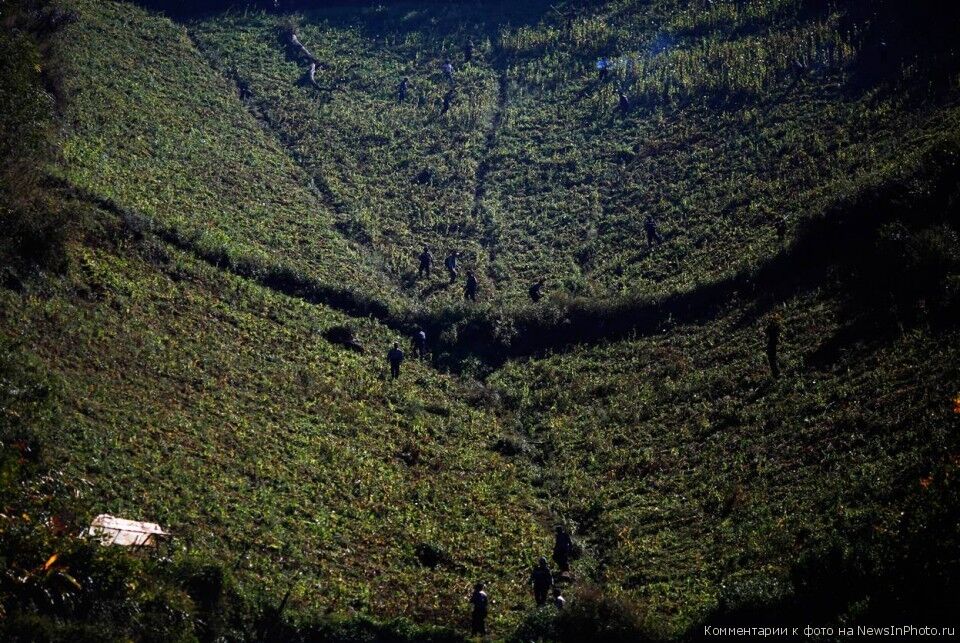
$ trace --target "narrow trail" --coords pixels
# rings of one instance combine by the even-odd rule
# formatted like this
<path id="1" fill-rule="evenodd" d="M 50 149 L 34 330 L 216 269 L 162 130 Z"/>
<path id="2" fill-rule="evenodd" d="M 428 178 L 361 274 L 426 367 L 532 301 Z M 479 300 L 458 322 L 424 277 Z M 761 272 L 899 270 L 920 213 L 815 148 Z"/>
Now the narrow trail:
<path id="1" fill-rule="evenodd" d="M 482 220 L 484 227 L 484 234 L 480 244 L 487 250 L 488 267 L 487 276 L 495 285 L 497 280 L 490 267 L 496 258 L 499 239 L 499 227 L 493 215 L 484 209 L 484 201 L 487 191 L 487 179 L 492 167 L 491 157 L 495 148 L 507 105 L 509 82 L 506 70 L 502 70 L 499 75 L 497 100 L 486 136 L 484 146 L 474 179 L 474 188 L 472 214 L 475 219 Z"/>

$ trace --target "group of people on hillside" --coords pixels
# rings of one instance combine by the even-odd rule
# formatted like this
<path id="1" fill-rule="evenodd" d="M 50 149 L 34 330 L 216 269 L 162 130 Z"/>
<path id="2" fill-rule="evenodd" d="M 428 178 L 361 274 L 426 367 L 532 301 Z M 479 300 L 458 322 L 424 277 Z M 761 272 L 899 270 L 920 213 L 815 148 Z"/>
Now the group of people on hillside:
<path id="1" fill-rule="evenodd" d="M 418 278 L 428 278 L 431 276 L 434 257 L 429 246 L 425 246 L 419 257 Z M 444 260 L 444 266 L 448 273 L 450 285 L 454 284 L 458 277 L 458 262 L 461 254 L 456 250 L 451 250 Z M 464 299 L 476 302 L 479 287 L 479 283 L 473 270 L 467 270 L 464 294 Z"/>
<path id="2" fill-rule="evenodd" d="M 555 534 L 553 558 L 558 568 L 559 574 L 556 578 L 545 557 L 541 557 L 531 572 L 529 583 L 532 587 L 536 607 L 546 606 L 552 588 L 552 605 L 560 611 L 566 607 L 566 600 L 558 583 L 558 578 L 569 580 L 570 563 L 575 547 L 571 536 L 563 526 L 556 526 Z M 489 612 L 490 599 L 484 582 L 477 582 L 469 601 L 472 607 L 471 630 L 473 634 L 486 636 L 486 620 Z"/>
<path id="3" fill-rule="evenodd" d="M 777 316 L 771 317 L 765 330 L 766 340 L 766 353 L 771 375 L 775 380 L 780 374 L 778 351 L 780 341 L 781 323 Z M 648 248 L 661 244 L 664 240 L 653 214 L 646 214 L 643 225 Z M 434 256 L 428 245 L 424 247 L 419 256 L 418 278 L 429 278 L 432 273 Z M 392 378 L 397 379 L 400 374 L 400 367 L 406 355 L 395 342 L 388 354 Z M 464 292 L 464 299 L 476 303 L 479 289 L 479 282 L 473 270 L 467 270 Z M 458 262 L 461 254 L 456 250 L 451 250 L 444 260 L 444 265 L 449 277 L 449 284 L 455 284 L 458 277 Z M 427 337 L 425 329 L 419 328 L 412 338 L 414 356 L 424 360 L 427 355 Z M 547 278 L 541 277 L 528 287 L 528 296 L 533 303 L 541 301 Z M 777 235 L 782 244 L 786 236 L 787 224 L 786 218 L 781 218 L 776 223 Z"/>
<path id="4" fill-rule="evenodd" d="M 418 257 L 419 263 L 417 271 L 417 279 L 430 278 L 433 271 L 434 255 L 429 246 L 425 245 Z M 459 276 L 458 267 L 461 253 L 453 248 L 444 258 L 444 266 L 449 277 L 449 285 L 455 284 Z M 464 300 L 472 302 L 477 302 L 479 290 L 479 282 L 474 271 L 470 268 L 466 273 L 464 288 Z M 387 356 L 391 371 L 391 378 L 399 378 L 401 365 L 405 358 L 405 354 L 396 341 Z M 643 224 L 649 248 L 664 241 L 658 229 L 657 223 L 653 216 L 648 214 Z M 412 338 L 413 354 L 421 359 L 426 358 L 427 348 L 426 329 L 419 328 Z M 543 300 L 546 277 L 541 277 L 527 288 L 528 295 L 533 304 Z"/>
<path id="5" fill-rule="evenodd" d="M 442 99 L 440 114 L 446 114 L 451 108 L 456 98 L 456 88 L 455 69 L 451 58 L 447 57 L 440 67 L 440 71 L 448 84 L 448 88 Z M 411 85 L 410 77 L 404 76 L 397 85 L 396 89 L 397 103 L 404 104 L 407 99 Z M 463 58 L 465 63 L 469 63 L 473 60 L 474 52 L 474 44 L 472 40 L 468 40 L 463 51 Z"/>
<path id="6" fill-rule="evenodd" d="M 392 380 L 400 376 L 401 366 L 406 356 L 399 343 L 395 342 L 387 354 Z M 425 328 L 419 328 L 410 339 L 414 357 L 424 360 L 427 356 L 427 334 Z M 425 246 L 419 256 L 419 263 L 417 274 L 418 279 L 431 277 L 433 270 L 434 256 L 429 246 Z M 479 289 L 479 282 L 474 271 L 470 269 L 466 273 L 464 288 L 464 299 L 473 302 L 477 301 Z M 444 260 L 444 265 L 449 277 L 449 284 L 455 284 L 459 276 L 458 267 L 460 253 L 456 250 L 451 250 Z M 537 303 L 543 298 L 546 281 L 546 277 L 540 277 L 537 281 L 531 284 L 528 289 L 528 295 L 532 302 Z"/>
<path id="7" fill-rule="evenodd" d="M 429 246 L 425 246 L 419 257 L 418 278 L 431 277 L 434 258 Z M 470 268 L 466 274 L 464 293 L 465 300 L 476 302 L 479 289 L 479 282 L 474 271 Z M 454 284 L 458 277 L 458 262 L 461 254 L 453 249 L 446 257 L 444 261 L 444 266 L 448 273 L 450 285 Z M 535 304 L 543 298 L 543 290 L 546 284 L 546 277 L 541 277 L 530 286 L 527 291 L 530 298 Z"/>

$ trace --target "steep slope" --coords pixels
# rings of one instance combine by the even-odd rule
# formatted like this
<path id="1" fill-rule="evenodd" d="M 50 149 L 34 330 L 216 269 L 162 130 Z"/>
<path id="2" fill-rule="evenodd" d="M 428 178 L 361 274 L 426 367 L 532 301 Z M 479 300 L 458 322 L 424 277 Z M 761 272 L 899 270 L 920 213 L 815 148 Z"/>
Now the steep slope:
<path id="1" fill-rule="evenodd" d="M 487 208 L 497 213 L 500 272 L 532 281 L 539 273 L 558 280 L 563 290 L 653 294 L 681 290 L 765 259 L 778 251 L 776 223 L 786 216 L 788 230 L 822 207 L 822 197 L 896 152 L 907 135 L 935 113 L 938 102 L 910 103 L 908 88 L 898 84 L 898 60 L 890 60 L 883 76 L 872 76 L 880 34 L 873 16 L 855 21 L 855 7 L 800 2 L 736 3 L 605 3 L 564 23 L 558 20 L 504 33 L 501 40 L 509 66 L 509 101 L 496 147 Z M 649 251 L 643 224 L 645 215 L 653 215 L 667 243 Z M 605 82 L 600 81 L 594 63 L 602 55 L 613 65 Z M 630 102 L 629 114 L 620 112 L 617 92 L 622 91 Z M 949 85 L 950 73 L 935 80 Z"/>
<path id="2" fill-rule="evenodd" d="M 581 346 L 564 355 L 510 364 L 491 379 L 517 414 L 517 426 L 537 448 L 553 512 L 566 517 L 590 544 L 583 566 L 614 591 L 624 591 L 647 610 L 648 620 L 677 636 L 703 622 L 740 616 L 733 623 L 847 618 L 861 623 L 896 617 L 948 623 L 955 619 L 949 599 L 960 573 L 954 557 L 960 534 L 951 516 L 957 512 L 958 396 L 960 385 L 957 354 L 960 272 L 958 190 L 960 148 L 954 111 L 942 130 L 930 131 L 895 168 L 859 185 L 824 214 L 813 238 L 827 238 L 833 225 L 846 221 L 842 253 L 806 247 L 813 257 L 782 267 L 780 284 L 767 280 L 699 313 L 698 323 L 668 319 L 643 337 L 602 346 Z M 784 376 L 772 378 L 765 335 L 769 322 L 782 328 L 778 360 Z M 844 588 L 832 587 L 830 578 L 843 573 Z"/>
<path id="3" fill-rule="evenodd" d="M 376 259 L 347 242 L 333 229 L 333 214 L 309 187 L 310 179 L 247 111 L 232 83 L 210 67 L 181 27 L 162 17 L 122 2 L 80 2 L 66 4 L 79 17 L 62 35 L 62 56 L 66 63 L 64 88 L 70 98 L 64 118 L 69 125 L 63 147 L 65 177 L 74 185 L 136 211 L 164 230 L 172 231 L 208 255 L 222 257 L 221 262 L 287 267 L 291 271 L 327 285 L 349 286 L 384 299 L 390 295 Z"/>
<path id="4" fill-rule="evenodd" d="M 27 172 L 5 161 L 0 194 L 17 236 L 0 279 L 0 537 L 13 571 L 0 586 L 0 606 L 11 620 L 68 638 L 139 638 L 317 638 L 455 640 L 468 628 L 466 594 L 476 579 L 490 583 L 493 635 L 569 640 L 692 636 L 704 623 L 867 622 L 894 617 L 948 621 L 957 587 L 958 315 L 960 308 L 958 54 L 949 10 L 939 20 L 887 0 L 869 6 L 801 1 L 518 3 L 495 16 L 483 5 L 405 3 L 336 7 L 293 14 L 232 10 L 178 23 L 130 3 L 62 0 L 62 153 L 42 149 Z M 157 520 L 175 531 L 175 550 L 145 562 L 77 543 L 73 535 L 99 512 Z M 2 120 L 4 131 L 53 138 L 53 107 L 42 87 L 52 62 L 33 50 L 3 79 L 19 115 Z M 532 561 L 551 550 L 550 525 L 566 523 L 580 545 L 565 611 L 533 610 L 526 583 Z M 481 268 L 484 302 L 462 305 L 460 288 L 412 278 L 422 243 L 465 251 L 463 265 Z M 438 373 L 430 362 L 408 361 L 398 382 L 385 373 L 383 353 L 414 321 L 428 327 L 438 363 L 487 377 L 485 383 Z M 762 336 L 770 318 L 780 319 L 782 378 L 769 377 Z M 307 67 L 284 43 L 291 27 L 319 59 L 318 87 L 303 82 Z M 437 113 L 447 86 L 438 67 L 448 55 L 456 64 L 456 99 L 448 115 Z M 357 354 L 326 340 L 325 330 L 353 326 L 367 351 Z M 530 279 L 548 274 L 548 300 L 520 306 Z M 647 250 L 642 221 L 656 214 L 665 242 Z M 394 84 L 405 73 L 413 80 L 407 104 L 396 105 Z M 41 445 L 48 475 L 22 481 Z M 595 78 L 599 55 L 615 59 L 607 83 Z M 23 52 L 29 34 L 17 33 L 2 51 Z M 25 187 L 42 196 L 26 205 L 10 196 Z M 36 128 L 12 123 L 35 105 Z M 413 619 L 382 630 L 362 620 Z M 632 102 L 628 115 L 615 110 L 620 88 Z"/>
<path id="5" fill-rule="evenodd" d="M 391 259 L 391 270 L 410 286 L 417 252 L 425 241 L 438 250 L 465 248 L 465 264 L 481 269 L 485 296 L 498 302 L 524 300 L 528 283 L 545 274 L 554 293 L 657 294 L 684 289 L 771 257 L 779 248 L 777 226 L 785 219 L 787 231 L 823 206 L 826 197 L 885 158 L 890 158 L 949 98 L 942 92 L 955 78 L 955 66 L 922 74 L 950 43 L 935 39 L 920 51 L 880 14 L 827 3 L 774 2 L 755 5 L 700 3 L 682 7 L 667 0 L 641 5 L 629 2 L 527 9 L 528 14 L 490 23 L 484 13 L 458 8 L 410 9 L 404 6 L 306 12 L 285 18 L 258 13 L 213 18 L 190 26 L 212 61 L 237 78 L 250 99 L 340 210 L 342 226 Z M 293 23 L 322 64 L 322 91 L 301 82 L 306 68 L 286 53 L 281 32 Z M 438 67 L 447 55 L 457 63 L 459 97 L 450 115 L 438 116 L 438 103 L 446 88 Z M 653 214 L 668 244 L 649 251 L 642 220 Z M 409 74 L 414 90 L 408 106 L 395 105 L 394 84 Z M 605 55 L 613 65 L 606 82 L 599 82 L 594 63 Z M 435 283 L 416 287 L 420 298 L 450 293 Z M 617 91 L 632 101 L 629 115 L 618 112 Z M 477 43 L 472 61 L 465 64 L 463 46 L 471 39 Z"/>
<path id="6" fill-rule="evenodd" d="M 346 321 L 342 315 L 280 296 L 219 272 L 161 243 L 149 242 L 124 247 L 72 246 L 71 269 L 61 282 L 19 295 L 3 290 L 0 323 L 4 336 L 32 354 L 62 385 L 63 425 L 47 449 L 69 481 L 64 493 L 83 495 L 95 511 L 158 521 L 176 532 L 178 546 L 234 567 L 243 591 L 275 601 L 296 577 L 292 608 L 410 617 L 440 624 L 450 623 L 473 579 L 488 578 L 506 605 L 521 600 L 523 571 L 535 551 L 546 547 L 544 517 L 526 481 L 526 471 L 490 450 L 502 434 L 497 419 L 461 401 L 469 391 L 411 360 L 400 380 L 391 382 L 381 363 L 392 336 L 374 323 L 363 324 L 358 333 L 368 350 L 360 356 L 319 338 L 322 329 Z M 506 627 L 514 617 L 503 611 L 495 619 Z"/>
<path id="7" fill-rule="evenodd" d="M 589 544 L 587 568 L 596 567 L 604 585 L 627 592 L 650 611 L 650 620 L 678 635 L 722 610 L 796 600 L 795 572 L 805 559 L 827 552 L 831 546 L 857 547 L 856 534 L 875 529 L 874 556 L 885 546 L 906 547 L 919 526 L 903 513 L 924 511 L 938 492 L 922 493 L 930 483 L 949 484 L 950 474 L 941 472 L 958 454 L 953 398 L 957 395 L 957 333 L 955 328 L 935 339 L 919 328 L 887 342 L 840 343 L 839 354 L 812 368 L 810 362 L 837 349 L 832 340 L 844 326 L 842 309 L 832 300 L 813 295 L 789 300 L 780 309 L 788 332 L 782 357 L 786 376 L 771 383 L 764 359 L 760 323 L 732 309 L 707 326 L 678 326 L 663 335 L 509 367 L 494 377 L 498 387 L 516 406 L 529 439 L 545 454 L 544 484 L 552 499 L 552 509 L 570 521 Z M 849 593 L 835 594 L 836 610 L 862 598 L 851 574 Z M 959 534 L 941 531 L 940 556 L 947 558 Z M 910 590 L 923 585 L 913 577 Z M 946 578 L 958 570 L 940 570 Z"/>
<path id="8" fill-rule="evenodd" d="M 189 26 L 212 62 L 243 86 L 249 104 L 280 137 L 338 213 L 338 226 L 344 233 L 387 258 L 392 273 L 403 282 L 406 292 L 418 299 L 457 300 L 461 290 L 438 283 L 414 284 L 415 259 L 426 243 L 432 247 L 440 273 L 445 253 L 458 249 L 464 264 L 489 272 L 490 251 L 495 252 L 495 239 L 489 238 L 489 217 L 482 207 L 490 149 L 495 138 L 503 110 L 496 25 L 485 8 L 431 6 L 427 8 L 402 5 L 309 11 L 301 16 L 274 16 L 260 13 L 217 17 Z M 318 88 L 305 81 L 307 61 L 287 47 L 286 33 L 292 27 L 319 61 Z M 537 18 L 545 9 L 540 2 L 507 7 L 498 20 L 526 22 Z M 403 105 L 397 102 L 396 86 L 404 76 L 411 78 L 409 94 Z M 455 84 L 449 84 L 440 67 L 448 57 L 455 65 Z M 443 99 L 452 86 L 455 96 L 448 113 L 442 113 Z"/>

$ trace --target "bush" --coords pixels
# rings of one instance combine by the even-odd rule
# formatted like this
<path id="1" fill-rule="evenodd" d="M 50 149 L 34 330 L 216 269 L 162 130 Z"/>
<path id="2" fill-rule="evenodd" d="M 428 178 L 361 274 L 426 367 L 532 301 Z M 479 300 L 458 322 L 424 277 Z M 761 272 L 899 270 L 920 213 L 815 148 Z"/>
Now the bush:
<path id="1" fill-rule="evenodd" d="M 561 612 L 550 609 L 538 609 L 523 622 L 512 639 L 519 641 L 544 640 L 563 642 L 590 641 L 629 642 L 638 643 L 654 639 L 646 623 L 646 613 L 641 605 L 624 597 L 605 593 L 594 587 L 584 587 L 579 589 L 573 598 L 568 597 L 567 606 Z"/>
<path id="2" fill-rule="evenodd" d="M 61 16 L 39 11 L 33 2 L 20 2 L 11 7 L 7 28 L 0 33 L 0 226 L 5 231 L 0 244 L 0 259 L 23 270 L 34 268 L 62 270 L 65 264 L 64 245 L 67 235 L 68 214 L 63 203 L 46 185 L 46 172 L 56 155 L 55 99 L 48 89 L 58 93 L 58 73 L 49 60 L 49 51 L 36 38 L 48 38 L 54 29 L 69 20 Z"/>

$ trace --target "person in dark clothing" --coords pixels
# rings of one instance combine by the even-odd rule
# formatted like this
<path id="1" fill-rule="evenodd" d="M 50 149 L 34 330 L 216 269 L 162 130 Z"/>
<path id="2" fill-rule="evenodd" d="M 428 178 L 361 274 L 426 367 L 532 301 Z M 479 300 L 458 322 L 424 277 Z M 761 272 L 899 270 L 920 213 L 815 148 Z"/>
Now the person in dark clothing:
<path id="1" fill-rule="evenodd" d="M 596 65 L 598 72 L 598 79 L 600 82 L 604 82 L 608 79 L 609 69 L 611 65 L 609 60 L 605 57 L 598 59 Z"/>
<path id="2" fill-rule="evenodd" d="M 478 582 L 475 587 L 469 602 L 473 605 L 472 618 L 471 633 L 475 635 L 486 636 L 486 620 L 488 613 L 489 599 L 487 594 L 484 590 L 485 586 L 483 582 Z"/>
<path id="3" fill-rule="evenodd" d="M 444 96 L 442 104 L 441 115 L 446 114 L 449 110 L 455 97 L 455 93 L 453 89 L 450 89 Z"/>
<path id="4" fill-rule="evenodd" d="M 420 359 L 424 359 L 426 356 L 426 348 L 427 338 L 424 330 L 420 329 L 413 337 L 414 357 L 418 357 Z"/>
<path id="5" fill-rule="evenodd" d="M 548 593 L 553 584 L 553 577 L 545 557 L 541 557 L 538 563 L 534 568 L 531 574 L 530 582 L 533 586 L 535 600 L 538 607 L 546 604 Z"/>
<path id="6" fill-rule="evenodd" d="M 778 359 L 778 349 L 781 331 L 781 322 L 777 316 L 772 316 L 769 320 L 766 329 L 766 336 L 767 344 L 766 349 L 768 361 L 772 377 L 776 380 L 780 374 Z"/>
<path id="7" fill-rule="evenodd" d="M 468 270 L 465 289 L 465 298 L 476 303 L 478 288 L 478 281 L 473 271 Z"/>
<path id="8" fill-rule="evenodd" d="M 556 563 L 561 573 L 569 572 L 570 566 L 570 560 L 573 550 L 573 544 L 571 536 L 563 527 L 558 525 L 555 530 L 555 542 L 553 550 L 553 559 Z"/>
<path id="9" fill-rule="evenodd" d="M 619 108 L 621 112 L 625 114 L 629 113 L 631 107 L 630 102 L 628 98 L 623 91 L 619 91 Z"/>
<path id="10" fill-rule="evenodd" d="M 472 40 L 473 39 L 469 39 L 466 44 L 464 48 L 464 58 L 465 62 L 471 62 L 473 57 L 474 51 L 474 44 Z"/>
<path id="11" fill-rule="evenodd" d="M 644 227 L 647 237 L 648 247 L 652 247 L 656 241 L 657 244 L 662 243 L 662 238 L 658 231 L 656 222 L 652 215 L 648 214 L 645 219 L 644 223 Z"/>
<path id="12" fill-rule="evenodd" d="M 457 267 L 458 256 L 459 256 L 457 251 L 451 251 L 449 255 L 445 258 L 444 265 L 448 272 L 450 279 L 449 283 L 454 284 L 458 276 Z"/>
<path id="13" fill-rule="evenodd" d="M 541 277 L 538 281 L 529 287 L 528 292 L 530 299 L 535 303 L 539 302 L 543 296 L 542 290 L 545 284 L 545 278 Z"/>
<path id="14" fill-rule="evenodd" d="M 422 278 L 425 274 L 426 278 L 430 278 L 433 260 L 433 256 L 428 246 L 424 246 L 423 252 L 419 256 L 419 262 L 418 278 Z"/>
<path id="15" fill-rule="evenodd" d="M 398 104 L 402 104 L 405 100 L 407 96 L 409 85 L 409 77 L 404 77 L 397 86 L 397 90 Z"/>
<path id="16" fill-rule="evenodd" d="M 397 379 L 400 374 L 400 368 L 405 356 L 398 343 L 394 343 L 393 348 L 388 352 L 387 357 L 390 364 L 392 378 Z"/>
<path id="17" fill-rule="evenodd" d="M 785 241 L 788 225 L 787 218 L 784 216 L 777 219 L 775 223 L 776 230 L 779 242 L 782 243 Z"/>

